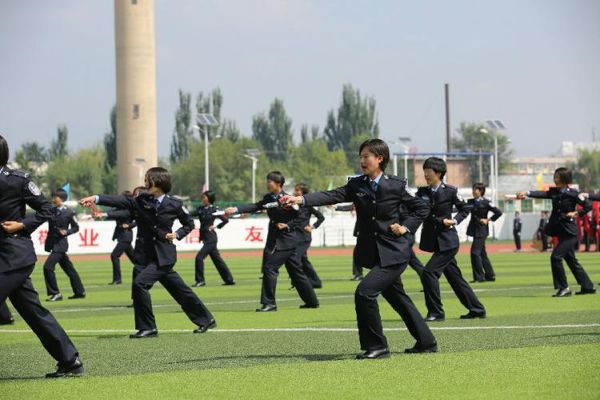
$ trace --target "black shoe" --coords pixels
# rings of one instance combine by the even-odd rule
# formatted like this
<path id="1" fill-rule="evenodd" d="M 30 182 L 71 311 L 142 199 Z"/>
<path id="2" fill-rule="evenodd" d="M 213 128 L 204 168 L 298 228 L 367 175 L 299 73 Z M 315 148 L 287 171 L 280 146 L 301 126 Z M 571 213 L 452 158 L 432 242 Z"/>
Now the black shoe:
<path id="1" fill-rule="evenodd" d="M 75 294 L 71 296 L 68 297 L 68 299 L 84 299 L 86 296 L 86 294 L 84 293 L 80 294 Z"/>
<path id="2" fill-rule="evenodd" d="M 485 319 L 486 317 L 486 311 L 480 312 L 469 311 L 467 314 L 463 315 L 460 316 L 460 319 L 477 319 L 475 318 Z"/>
<path id="3" fill-rule="evenodd" d="M 496 280 L 496 278 L 494 277 L 490 278 L 486 278 L 486 280 L 484 281 L 491 282 L 495 282 Z"/>
<path id="4" fill-rule="evenodd" d="M 415 346 L 411 348 L 407 348 L 403 351 L 408 354 L 425 353 L 434 353 L 438 351 L 437 343 L 435 341 L 434 343 L 428 346 L 421 346 L 418 342 Z"/>
<path id="5" fill-rule="evenodd" d="M 312 289 L 320 289 L 322 288 L 322 284 L 315 284 L 311 286 L 314 288 Z"/>
<path id="6" fill-rule="evenodd" d="M 0 321 L 0 325 L 14 325 L 15 321 L 14 318 L 11 317 L 9 320 L 4 321 Z"/>
<path id="7" fill-rule="evenodd" d="M 62 294 L 58 293 L 58 294 L 51 295 L 46 301 L 48 302 L 52 302 L 61 301 L 63 300 L 63 298 Z"/>
<path id="8" fill-rule="evenodd" d="M 194 287 L 201 287 L 206 286 L 206 283 L 204 282 L 196 282 L 196 283 L 191 286 Z"/>
<path id="9" fill-rule="evenodd" d="M 256 312 L 270 312 L 277 311 L 277 306 L 275 305 L 264 305 L 260 308 L 256 309 Z"/>
<path id="10" fill-rule="evenodd" d="M 206 325 L 199 325 L 198 328 L 193 331 L 193 333 L 204 333 L 209 329 L 211 329 L 216 328 L 217 324 L 215 320 L 213 319 Z"/>
<path id="11" fill-rule="evenodd" d="M 122 284 L 122 281 L 120 280 L 116 280 L 118 281 L 113 281 L 108 284 L 110 285 L 118 285 Z"/>
<path id="12" fill-rule="evenodd" d="M 300 309 L 316 309 L 320 307 L 319 303 L 311 305 L 307 304 L 304 304 L 299 306 Z"/>
<path id="13" fill-rule="evenodd" d="M 596 292 L 596 288 L 588 289 L 582 289 L 574 294 L 578 295 L 595 294 Z"/>
<path id="14" fill-rule="evenodd" d="M 349 280 L 353 281 L 361 281 L 363 278 L 363 276 L 358 275 L 354 275 L 356 276 L 352 276 L 354 277 Z"/>
<path id="15" fill-rule="evenodd" d="M 45 378 L 53 378 L 74 377 L 78 377 L 84 375 L 84 369 L 81 361 L 78 356 L 74 362 L 67 366 L 63 366 L 57 365 L 57 370 L 54 372 L 46 374 Z"/>
<path id="16" fill-rule="evenodd" d="M 158 336 L 158 332 L 155 328 L 150 330 L 140 330 L 133 334 L 129 335 L 129 338 L 134 339 L 140 339 L 145 338 L 156 337 Z"/>
<path id="17" fill-rule="evenodd" d="M 428 315 L 423 319 L 427 322 L 441 322 L 445 321 L 445 315 Z"/>
<path id="18" fill-rule="evenodd" d="M 382 348 L 384 349 L 371 350 L 363 352 L 365 353 L 360 353 L 356 355 L 356 359 L 375 359 L 388 358 L 392 355 L 391 354 L 388 348 Z"/>
<path id="19" fill-rule="evenodd" d="M 572 295 L 570 288 L 566 288 L 564 289 L 560 289 L 551 297 L 567 297 Z"/>
<path id="20" fill-rule="evenodd" d="M 221 285 L 224 286 L 232 286 L 236 284 L 236 282 L 234 281 L 230 281 L 232 282 L 225 282 Z"/>

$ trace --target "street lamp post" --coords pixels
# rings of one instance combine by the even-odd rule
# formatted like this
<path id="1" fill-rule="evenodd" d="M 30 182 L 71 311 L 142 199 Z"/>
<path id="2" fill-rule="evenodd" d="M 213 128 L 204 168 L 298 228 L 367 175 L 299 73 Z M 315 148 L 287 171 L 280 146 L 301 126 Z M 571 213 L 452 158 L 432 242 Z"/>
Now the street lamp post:
<path id="1" fill-rule="evenodd" d="M 204 135 L 205 149 L 205 186 L 206 190 L 209 190 L 209 153 L 208 148 L 209 144 L 208 135 L 208 128 L 212 126 L 219 126 L 218 120 L 211 114 L 206 113 L 202 113 L 197 115 L 197 125 L 193 126 L 197 130 Z M 215 138 L 219 138 L 218 134 Z"/>
<path id="2" fill-rule="evenodd" d="M 499 182 L 499 166 L 498 135 L 498 131 L 507 129 L 501 120 L 487 120 L 486 123 L 491 130 L 493 135 L 494 141 L 494 150 L 493 171 L 494 189 L 492 201 L 496 206 L 498 202 Z M 489 132 L 485 128 L 481 128 L 479 132 L 485 133 Z M 496 231 L 494 225 L 493 234 L 493 239 L 496 239 Z"/>
<path id="3" fill-rule="evenodd" d="M 399 140 L 404 149 L 404 178 L 408 180 L 408 154 L 410 150 L 410 146 L 407 144 L 411 142 L 411 138 L 409 137 L 398 137 Z"/>
<path id="4" fill-rule="evenodd" d="M 258 159 L 258 155 L 260 155 L 260 151 L 257 149 L 247 149 L 245 155 L 244 153 L 244 157 L 250 159 L 252 162 L 252 202 L 255 203 L 256 201 L 256 175 Z"/>

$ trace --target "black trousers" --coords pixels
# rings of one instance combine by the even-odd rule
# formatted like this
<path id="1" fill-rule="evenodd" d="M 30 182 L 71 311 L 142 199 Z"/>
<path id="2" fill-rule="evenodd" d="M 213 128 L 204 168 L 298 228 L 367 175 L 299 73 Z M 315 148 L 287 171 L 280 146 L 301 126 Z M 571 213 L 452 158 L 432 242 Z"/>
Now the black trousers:
<path id="1" fill-rule="evenodd" d="M 558 245 L 553 250 L 551 256 L 551 264 L 554 287 L 557 289 L 564 289 L 569 286 L 567 280 L 563 263 L 563 259 L 565 260 L 569 268 L 575 277 L 576 281 L 580 285 L 582 289 L 593 289 L 593 284 L 586 272 L 575 256 L 575 246 L 578 246 L 578 241 L 576 236 L 569 236 L 567 237 L 559 237 Z"/>
<path id="2" fill-rule="evenodd" d="M 205 282 L 204 269 L 204 259 L 209 255 L 218 272 L 222 279 L 226 283 L 230 283 L 234 282 L 234 279 L 229 268 L 221 256 L 217 246 L 217 241 L 213 242 L 205 242 L 197 254 L 195 260 L 195 282 Z"/>
<path id="3" fill-rule="evenodd" d="M 458 252 L 458 248 L 453 250 L 435 252 L 424 268 L 423 280 L 425 300 L 429 315 L 441 316 L 445 315 L 442 304 L 439 283 L 439 279 L 443 273 L 460 302 L 470 311 L 481 313 L 485 311 L 484 307 L 478 299 L 472 289 L 463 277 L 456 261 L 455 256 Z"/>
<path id="4" fill-rule="evenodd" d="M 479 282 L 487 280 L 493 280 L 495 277 L 495 273 L 488 257 L 485 245 L 486 237 L 474 237 L 473 240 L 470 252 L 473 277 L 474 280 Z"/>
<path id="5" fill-rule="evenodd" d="M 517 250 L 521 250 L 521 233 L 519 232 L 513 231 L 513 234 L 515 246 Z"/>
<path id="6" fill-rule="evenodd" d="M 81 295 L 85 294 L 85 290 L 80 278 L 71 261 L 66 253 L 58 252 L 51 252 L 48 257 L 43 267 L 45 282 L 47 290 L 47 295 L 49 296 L 60 293 L 56 278 L 55 269 L 57 262 L 69 278 L 74 295 Z"/>
<path id="7" fill-rule="evenodd" d="M 131 242 L 125 241 L 118 241 L 116 245 L 111 254 L 111 259 L 113 271 L 113 282 L 120 281 L 122 280 L 121 272 L 120 257 L 125 253 L 131 262 L 135 265 L 134 254 L 134 250 L 132 246 Z"/>
<path id="8" fill-rule="evenodd" d="M 311 241 L 306 241 L 299 243 L 298 250 L 301 255 L 301 263 L 302 269 L 309 280 L 311 284 L 314 288 L 318 288 L 322 287 L 322 282 L 316 271 L 314 267 L 308 258 L 307 252 L 311 245 Z"/>
<path id="9" fill-rule="evenodd" d="M 410 258 L 408 264 L 418 275 L 421 279 L 421 281 L 424 273 L 424 271 L 425 267 L 417 257 L 413 249 L 411 247 L 410 252 Z"/>
<path id="10" fill-rule="evenodd" d="M 132 294 L 134 305 L 135 321 L 136 329 L 141 330 L 145 330 L 156 329 L 156 323 L 152 308 L 151 297 L 149 291 L 158 280 L 168 292 L 174 298 L 191 321 L 198 325 L 207 325 L 210 321 L 214 319 L 212 315 L 195 293 L 186 285 L 178 273 L 174 270 L 172 266 L 158 267 L 154 261 L 146 265 L 134 265 L 135 277 L 132 286 Z"/>
<path id="11" fill-rule="evenodd" d="M 401 276 L 407 265 L 407 261 L 401 264 L 383 267 L 379 266 L 373 267 L 359 284 L 355 292 L 355 307 L 359 332 L 359 338 L 361 349 L 366 350 L 374 350 L 388 347 L 387 339 L 384 335 L 378 304 L 377 297 L 381 294 L 399 315 L 406 325 L 409 332 L 416 340 L 418 346 L 431 346 L 436 340 L 420 313 L 410 298 L 406 293 L 403 287 Z"/>
<path id="12" fill-rule="evenodd" d="M 70 365 L 78 355 L 77 350 L 63 329 L 50 312 L 41 305 L 38 294 L 33 287 L 30 276 L 34 268 L 34 265 L 28 267 L 12 271 L 0 273 L 0 303 L 5 304 L 7 298 L 9 298 L 13 306 L 19 314 L 37 336 L 48 353 L 57 361 L 59 365 Z"/>
<path id="13" fill-rule="evenodd" d="M 9 308 L 8 307 L 6 303 L 6 301 L 0 303 L 0 323 L 6 323 L 10 322 L 13 318 Z"/>
<path id="14" fill-rule="evenodd" d="M 363 275 L 363 269 L 362 267 L 358 265 L 353 261 L 352 268 L 352 272 L 354 277 L 362 277 Z"/>
<path id="15" fill-rule="evenodd" d="M 410 258 L 408 264 L 418 275 L 422 280 L 424 270 L 424 266 L 420 260 L 417 257 L 413 249 L 411 247 L 410 252 Z M 359 266 L 353 261 L 353 275 L 362 277 L 363 273 L 363 268 Z"/>
<path id="16" fill-rule="evenodd" d="M 548 237 L 543 230 L 541 231 L 540 232 L 540 239 L 542 243 L 542 250 L 544 251 L 548 250 L 549 246 L 548 243 Z"/>
<path id="17" fill-rule="evenodd" d="M 263 262 L 262 264 L 263 274 L 261 294 L 261 305 L 276 305 L 276 285 L 280 267 L 284 264 L 293 284 L 301 299 L 308 305 L 317 305 L 319 302 L 313 287 L 301 266 L 300 255 L 297 248 L 279 250 L 271 251 L 266 249 L 263 253 Z"/>

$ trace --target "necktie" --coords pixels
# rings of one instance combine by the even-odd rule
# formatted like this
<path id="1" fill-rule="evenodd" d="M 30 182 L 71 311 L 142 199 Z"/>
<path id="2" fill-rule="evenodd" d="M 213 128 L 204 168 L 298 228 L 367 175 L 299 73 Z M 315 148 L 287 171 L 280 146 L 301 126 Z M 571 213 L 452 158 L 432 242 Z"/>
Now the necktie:
<path id="1" fill-rule="evenodd" d="M 371 186 L 373 192 L 377 192 L 378 184 L 376 181 L 373 180 L 370 182 Z"/>
<path id="2" fill-rule="evenodd" d="M 154 205 L 155 209 L 158 209 L 160 205 L 160 201 L 158 199 L 154 199 Z"/>

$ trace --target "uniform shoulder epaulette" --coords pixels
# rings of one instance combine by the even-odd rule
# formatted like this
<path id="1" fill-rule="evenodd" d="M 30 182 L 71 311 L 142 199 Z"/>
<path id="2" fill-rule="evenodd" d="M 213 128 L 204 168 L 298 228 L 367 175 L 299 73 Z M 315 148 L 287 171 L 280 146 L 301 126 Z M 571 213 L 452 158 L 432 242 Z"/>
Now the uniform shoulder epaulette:
<path id="1" fill-rule="evenodd" d="M 443 183 L 442 185 L 447 188 L 454 190 L 458 190 L 459 189 L 455 186 L 449 184 Z"/>
<path id="2" fill-rule="evenodd" d="M 358 175 L 360 176 L 355 176 L 348 179 L 348 183 L 353 182 L 357 182 L 366 178 L 368 177 L 365 175 Z"/>
<path id="3" fill-rule="evenodd" d="M 394 175 L 384 175 L 385 178 L 388 179 L 396 181 L 400 181 L 406 184 L 407 184 L 408 180 L 404 177 L 402 177 Z"/>
<path id="4" fill-rule="evenodd" d="M 20 170 L 10 169 L 6 169 L 5 167 L 4 173 L 8 175 L 11 175 L 20 177 L 26 179 L 28 179 L 32 176 L 27 172 Z"/>
<path id="5" fill-rule="evenodd" d="M 180 203 L 183 204 L 183 202 L 180 198 L 169 195 L 167 195 L 168 198 L 172 200 Z"/>

